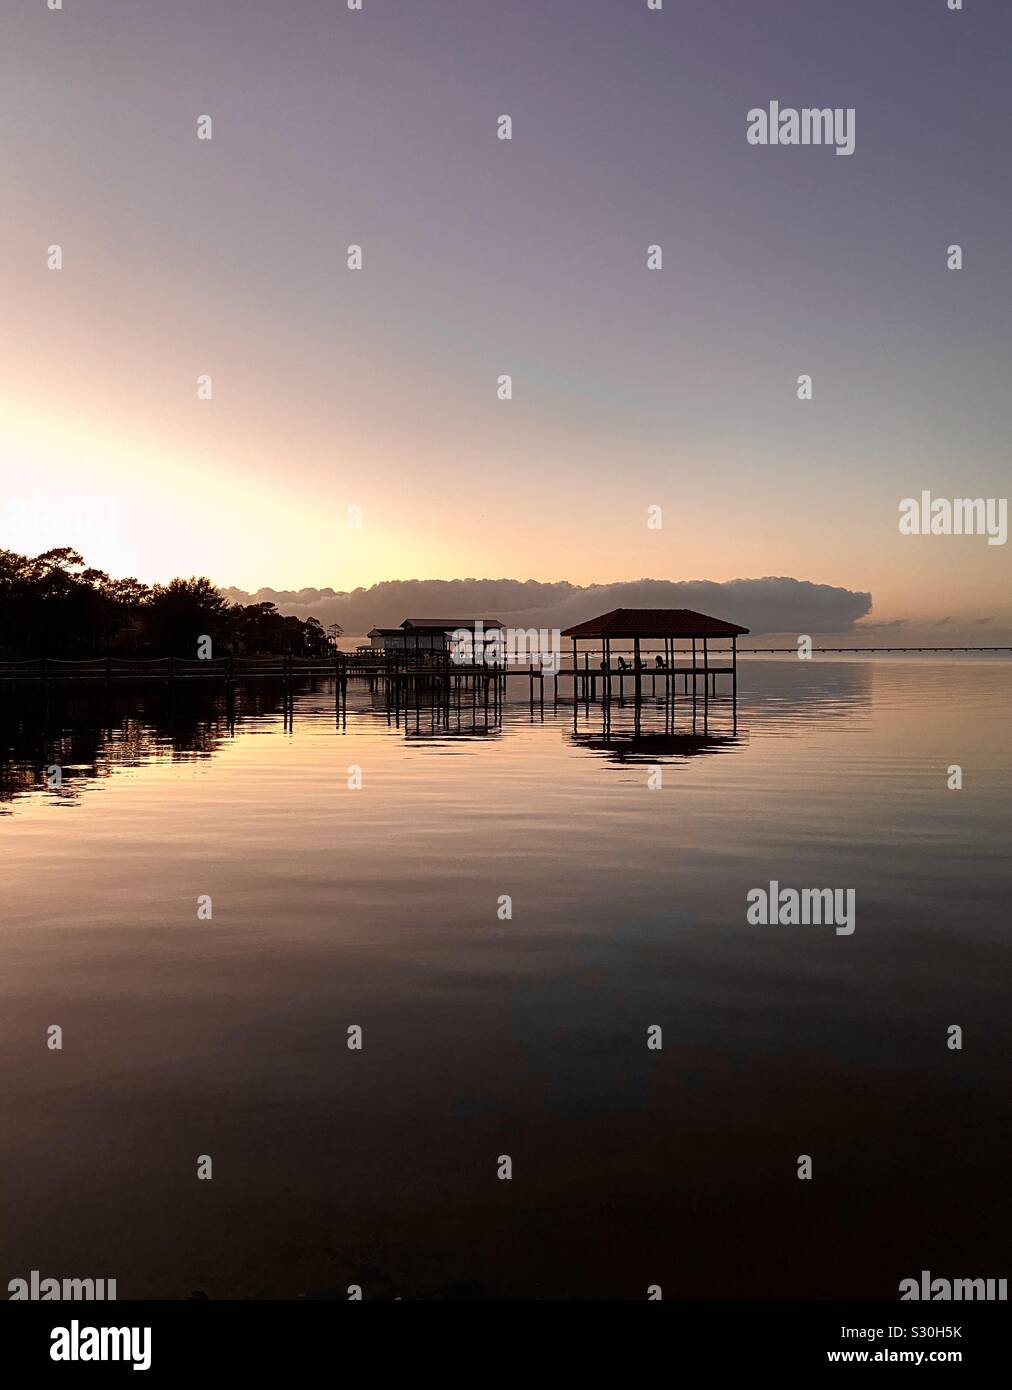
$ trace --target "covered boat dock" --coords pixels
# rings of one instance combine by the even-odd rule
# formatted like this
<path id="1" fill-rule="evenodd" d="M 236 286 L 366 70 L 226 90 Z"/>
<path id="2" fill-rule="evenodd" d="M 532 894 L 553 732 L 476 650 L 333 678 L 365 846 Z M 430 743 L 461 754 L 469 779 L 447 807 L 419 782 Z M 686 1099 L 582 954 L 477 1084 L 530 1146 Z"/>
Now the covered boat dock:
<path id="1" fill-rule="evenodd" d="M 673 698 L 680 679 L 684 692 L 695 694 L 701 681 L 704 699 L 717 692 L 717 677 L 730 676 L 732 697 L 737 695 L 737 638 L 750 632 L 748 628 L 687 609 L 619 609 L 565 629 L 560 635 L 572 641 L 573 665 L 572 674 L 574 699 L 596 700 L 599 686 L 602 700 L 613 698 L 617 681 L 619 697 L 623 698 L 627 679 L 637 699 L 641 697 L 645 681 L 654 693 L 658 686 Z M 711 652 L 710 642 L 721 642 L 722 647 Z"/>

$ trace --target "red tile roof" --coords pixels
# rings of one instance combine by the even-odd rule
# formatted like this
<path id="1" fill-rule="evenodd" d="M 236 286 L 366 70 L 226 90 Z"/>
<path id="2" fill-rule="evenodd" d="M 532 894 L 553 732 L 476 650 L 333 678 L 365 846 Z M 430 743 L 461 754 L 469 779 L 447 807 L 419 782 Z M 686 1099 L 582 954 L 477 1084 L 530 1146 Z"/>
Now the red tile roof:
<path id="1" fill-rule="evenodd" d="M 728 637 L 747 634 L 750 629 L 687 609 L 624 609 L 620 608 L 566 629 L 560 635 L 564 637 L 624 639 L 629 638 L 654 638 Z"/>

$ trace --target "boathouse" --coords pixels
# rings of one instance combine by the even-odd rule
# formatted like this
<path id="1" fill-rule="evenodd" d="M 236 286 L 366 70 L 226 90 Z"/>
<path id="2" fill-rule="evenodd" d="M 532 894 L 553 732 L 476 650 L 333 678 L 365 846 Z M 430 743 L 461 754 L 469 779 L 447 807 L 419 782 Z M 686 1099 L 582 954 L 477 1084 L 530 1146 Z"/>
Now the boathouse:
<path id="1" fill-rule="evenodd" d="M 406 618 L 397 628 L 374 628 L 368 633 L 373 649 L 390 655 L 407 653 L 416 655 L 447 652 L 450 648 L 452 634 L 463 631 L 471 634 L 472 646 L 483 647 L 485 643 L 496 640 L 497 636 L 503 629 L 503 625 L 497 618 L 473 618 L 451 619 Z"/>

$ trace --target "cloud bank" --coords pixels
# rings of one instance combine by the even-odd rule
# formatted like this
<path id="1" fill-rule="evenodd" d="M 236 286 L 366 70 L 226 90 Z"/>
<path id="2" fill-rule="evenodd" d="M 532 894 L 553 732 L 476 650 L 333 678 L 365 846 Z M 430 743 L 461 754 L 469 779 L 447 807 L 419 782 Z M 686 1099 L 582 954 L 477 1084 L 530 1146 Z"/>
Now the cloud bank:
<path id="1" fill-rule="evenodd" d="M 314 615 L 325 625 L 338 622 L 348 635 L 362 635 L 374 626 L 395 626 L 407 617 L 456 618 L 474 616 L 498 618 L 509 626 L 563 628 L 618 607 L 690 608 L 749 627 L 753 635 L 788 633 L 831 634 L 854 633 L 855 623 L 871 612 L 871 594 L 784 577 L 768 577 L 717 582 L 644 579 L 604 585 L 579 586 L 564 581 L 552 583 L 509 579 L 409 580 L 386 581 L 349 592 L 310 588 L 283 592 L 264 587 L 253 594 L 233 588 L 223 590 L 233 602 L 272 602 L 282 611 L 304 619 Z"/>

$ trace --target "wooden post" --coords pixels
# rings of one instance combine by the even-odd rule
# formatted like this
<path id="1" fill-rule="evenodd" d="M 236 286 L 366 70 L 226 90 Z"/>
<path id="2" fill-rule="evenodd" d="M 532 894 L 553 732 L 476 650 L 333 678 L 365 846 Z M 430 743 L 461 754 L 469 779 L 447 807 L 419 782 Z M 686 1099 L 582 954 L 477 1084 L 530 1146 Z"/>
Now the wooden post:
<path id="1" fill-rule="evenodd" d="M 695 673 L 696 669 L 697 653 L 696 637 L 692 638 L 692 704 L 693 732 L 695 735 L 696 729 L 697 701 L 697 685 Z M 688 690 L 688 673 L 686 679 L 686 690 Z"/>
<path id="2" fill-rule="evenodd" d="M 704 732 L 707 732 L 708 706 L 710 683 L 708 661 L 708 638 L 704 636 L 703 641 L 704 681 Z"/>
<path id="3" fill-rule="evenodd" d="M 636 637 L 634 640 L 634 665 L 635 677 L 634 681 L 635 697 L 638 702 L 641 698 L 642 692 L 641 672 L 641 661 L 640 638 Z"/>

